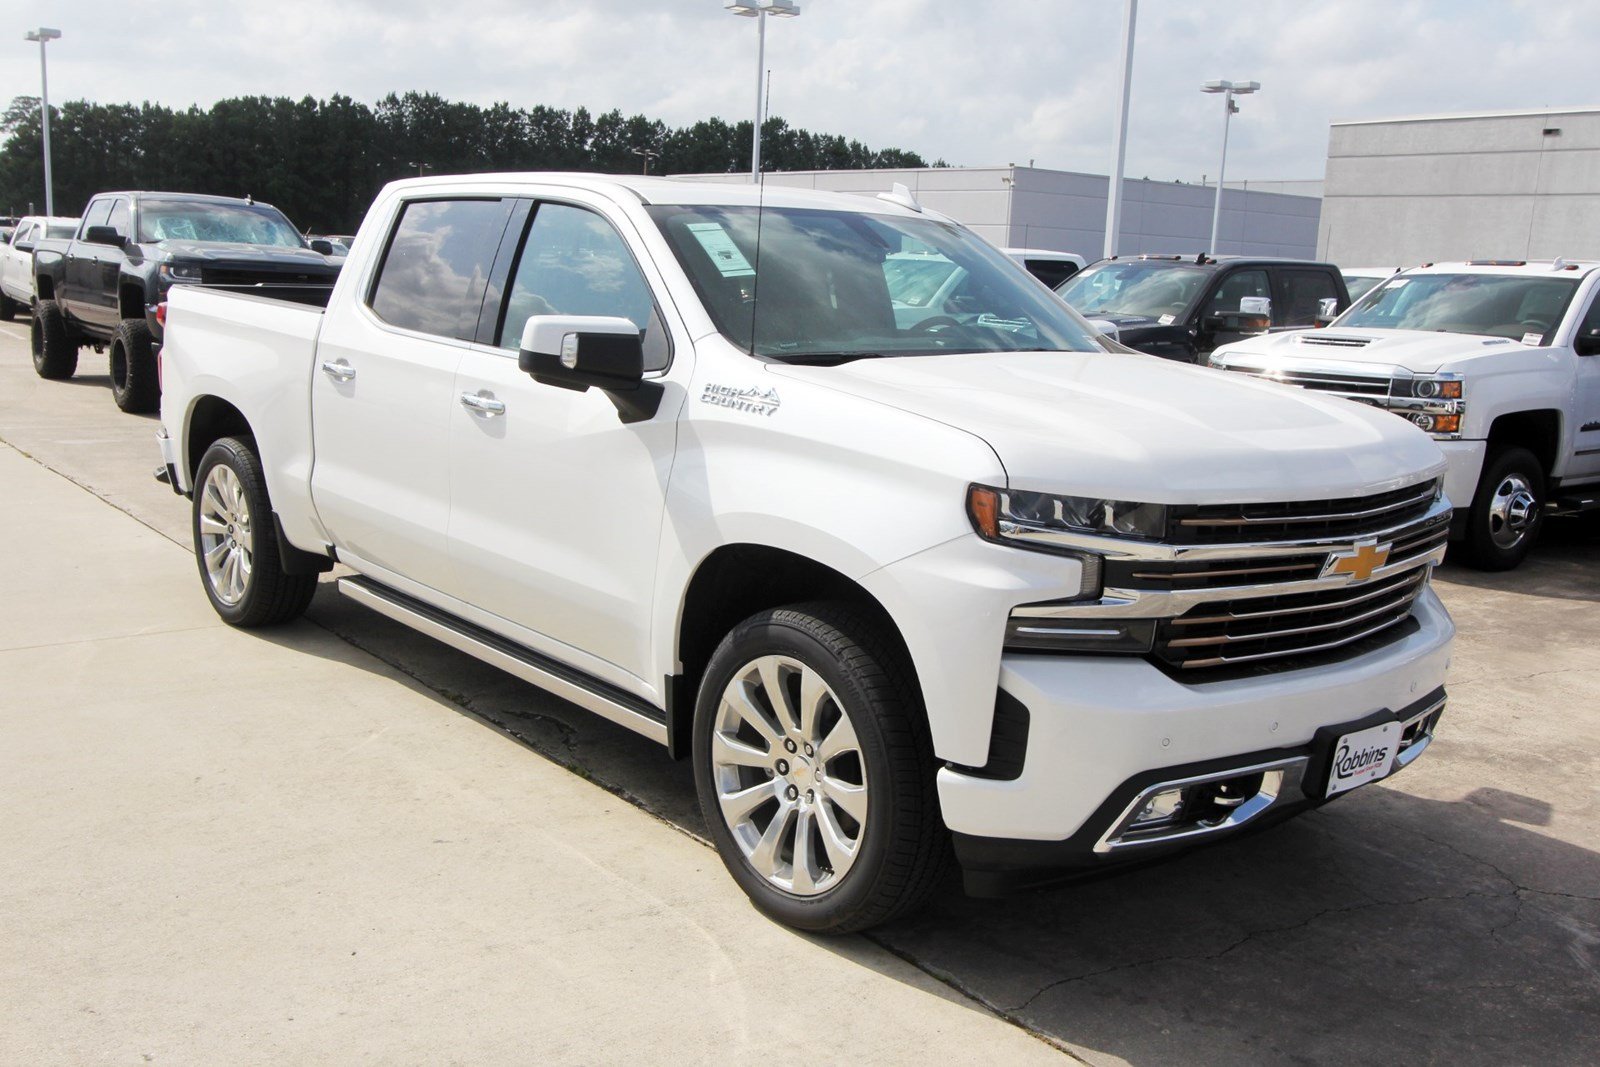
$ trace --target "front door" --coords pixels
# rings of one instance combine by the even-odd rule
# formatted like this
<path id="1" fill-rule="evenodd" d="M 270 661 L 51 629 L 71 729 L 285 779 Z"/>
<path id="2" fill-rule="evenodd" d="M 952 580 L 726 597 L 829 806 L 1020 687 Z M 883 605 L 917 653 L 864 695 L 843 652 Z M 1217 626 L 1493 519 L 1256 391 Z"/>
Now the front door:
<path id="1" fill-rule="evenodd" d="M 1573 455 L 1565 471 L 1566 479 L 1600 477 L 1600 350 L 1594 354 L 1577 356 L 1575 398 L 1576 408 L 1570 418 Z M 1588 339 L 1590 344 L 1600 344 L 1600 289 L 1594 295 L 1571 343 L 1575 350 Z"/>
<path id="2" fill-rule="evenodd" d="M 1271 285 L 1267 272 L 1259 267 L 1232 271 L 1223 276 L 1202 304 L 1196 343 L 1199 355 L 1203 357 L 1216 348 L 1269 331 L 1271 319 Z"/>
<path id="3" fill-rule="evenodd" d="M 518 345 L 528 317 L 541 314 L 622 316 L 644 330 L 647 372 L 666 372 L 671 358 L 667 333 L 644 273 L 613 223 L 591 207 L 546 201 L 535 204 L 501 307 L 482 333 L 485 343 L 462 355 L 450 418 L 452 502 L 448 535 L 462 599 L 550 640 L 543 650 L 623 685 L 631 677 L 659 687 L 661 679 L 648 677 L 653 586 L 681 392 L 669 390 L 654 418 L 624 423 L 608 395 L 596 389 L 580 392 L 539 384 L 518 368 Z"/>
<path id="4" fill-rule="evenodd" d="M 318 342 L 311 394 L 316 453 L 311 485 L 317 510 L 336 549 L 379 579 L 405 579 L 436 591 L 453 586 L 445 537 L 450 503 L 448 444 L 451 425 L 459 411 L 453 390 L 457 366 L 474 335 L 488 275 L 514 201 L 491 199 L 411 200 L 400 204 L 376 277 L 365 280 L 357 309 L 327 318 Z"/>

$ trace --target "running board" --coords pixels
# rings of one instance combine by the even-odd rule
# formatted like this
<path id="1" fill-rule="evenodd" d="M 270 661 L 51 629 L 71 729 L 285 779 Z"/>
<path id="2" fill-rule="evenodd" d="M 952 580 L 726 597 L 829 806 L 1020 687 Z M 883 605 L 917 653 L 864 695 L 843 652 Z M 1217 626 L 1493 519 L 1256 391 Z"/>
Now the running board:
<path id="1" fill-rule="evenodd" d="M 1573 492 L 1548 501 L 1546 505 L 1546 513 L 1555 516 L 1571 516 L 1584 513 L 1600 507 L 1600 495 Z"/>
<path id="2" fill-rule="evenodd" d="M 580 706 L 608 720 L 665 745 L 669 739 L 664 714 L 644 700 L 451 614 L 366 578 L 361 576 L 340 578 L 336 583 L 339 593 L 391 619 Z"/>

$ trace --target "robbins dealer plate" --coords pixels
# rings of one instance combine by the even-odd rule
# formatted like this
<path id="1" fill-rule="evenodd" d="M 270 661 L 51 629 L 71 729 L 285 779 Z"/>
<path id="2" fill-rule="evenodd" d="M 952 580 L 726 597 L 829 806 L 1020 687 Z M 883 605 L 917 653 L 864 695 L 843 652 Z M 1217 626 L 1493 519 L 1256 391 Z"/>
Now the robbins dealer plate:
<path id="1" fill-rule="evenodd" d="M 1334 742 L 1330 763 L 1326 796 L 1330 797 L 1357 787 L 1386 777 L 1392 770 L 1401 734 L 1400 723 L 1391 721 L 1376 726 L 1343 735 Z"/>

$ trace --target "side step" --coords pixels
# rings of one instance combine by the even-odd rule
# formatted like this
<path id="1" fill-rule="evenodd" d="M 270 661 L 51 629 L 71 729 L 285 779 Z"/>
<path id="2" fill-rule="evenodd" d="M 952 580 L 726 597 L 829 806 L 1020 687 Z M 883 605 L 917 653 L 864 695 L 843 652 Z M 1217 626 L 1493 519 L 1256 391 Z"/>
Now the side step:
<path id="1" fill-rule="evenodd" d="M 1600 508 L 1600 493 L 1586 493 L 1575 492 L 1550 499 L 1546 504 L 1546 514 L 1554 516 L 1573 516 Z"/>
<path id="2" fill-rule="evenodd" d="M 441 610 L 362 576 L 338 578 L 338 592 L 385 616 L 507 672 L 661 744 L 668 744 L 668 730 L 664 713 L 645 700 Z"/>

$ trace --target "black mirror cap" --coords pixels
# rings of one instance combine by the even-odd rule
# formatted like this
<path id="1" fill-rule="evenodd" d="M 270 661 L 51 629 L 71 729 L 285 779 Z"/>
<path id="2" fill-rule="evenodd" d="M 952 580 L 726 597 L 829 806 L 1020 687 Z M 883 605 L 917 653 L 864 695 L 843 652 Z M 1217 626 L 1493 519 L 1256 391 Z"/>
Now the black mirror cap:
<path id="1" fill-rule="evenodd" d="M 323 255 L 329 255 L 333 254 L 334 250 L 332 243 L 325 239 L 318 238 L 310 241 L 308 246 L 314 251 Z"/>
<path id="2" fill-rule="evenodd" d="M 121 247 L 124 243 L 124 237 L 113 227 L 104 225 L 88 226 L 83 239 L 88 243 Z"/>
<path id="3" fill-rule="evenodd" d="M 639 334 L 580 333 L 567 335 L 573 347 L 569 354 L 535 352 L 525 349 L 519 352 L 519 368 L 542 383 L 580 391 L 593 387 L 609 392 L 638 391 L 643 380 L 644 362 L 642 338 Z"/>

